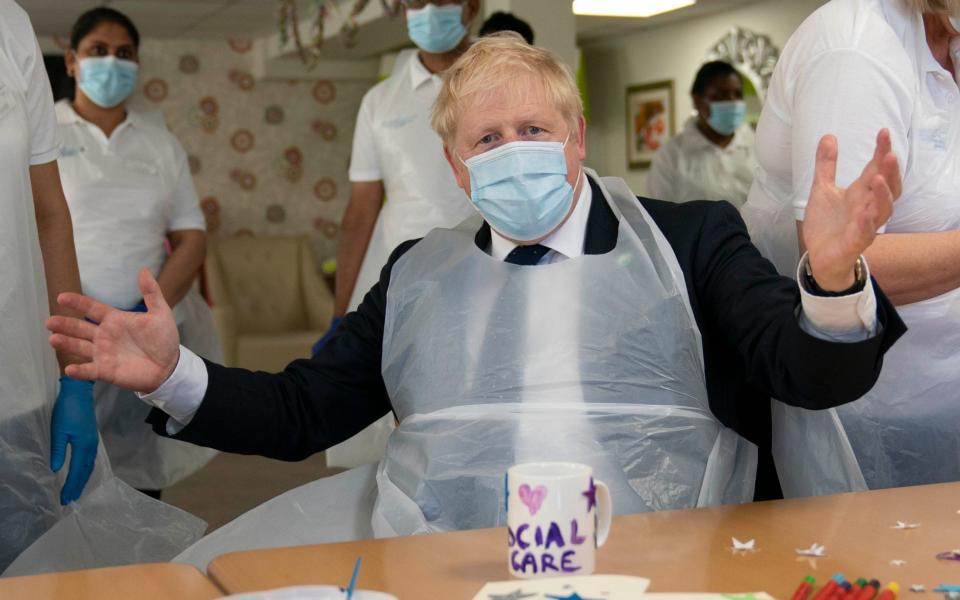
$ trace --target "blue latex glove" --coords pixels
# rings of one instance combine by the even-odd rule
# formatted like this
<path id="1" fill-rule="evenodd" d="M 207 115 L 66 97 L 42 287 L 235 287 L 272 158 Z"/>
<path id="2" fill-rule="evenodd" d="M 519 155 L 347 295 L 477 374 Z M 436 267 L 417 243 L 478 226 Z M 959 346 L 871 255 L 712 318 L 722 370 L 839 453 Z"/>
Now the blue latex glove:
<path id="1" fill-rule="evenodd" d="M 98 446 L 98 433 L 93 401 L 93 382 L 77 380 L 63 375 L 60 379 L 60 391 L 54 407 L 51 426 L 51 469 L 57 473 L 65 462 L 67 445 L 71 445 L 71 454 L 70 465 L 66 481 L 60 493 L 61 504 L 66 505 L 79 498 L 92 472 L 95 462 Z"/>
<path id="2" fill-rule="evenodd" d="M 331 325 L 327 331 L 312 347 L 312 355 L 316 355 L 329 341 L 332 337 L 343 318 L 344 317 L 334 317 L 331 321 Z"/>

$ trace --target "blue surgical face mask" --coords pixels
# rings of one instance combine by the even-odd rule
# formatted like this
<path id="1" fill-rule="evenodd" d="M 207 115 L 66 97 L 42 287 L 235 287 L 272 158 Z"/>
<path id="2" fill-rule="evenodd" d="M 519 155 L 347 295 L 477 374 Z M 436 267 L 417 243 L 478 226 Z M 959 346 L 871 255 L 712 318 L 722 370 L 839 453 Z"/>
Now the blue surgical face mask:
<path id="1" fill-rule="evenodd" d="M 443 6 L 437 6 L 433 4 L 427 4 L 423 9 L 408 9 L 406 14 L 409 37 L 418 47 L 426 52 L 438 54 L 450 51 L 457 46 L 467 33 L 466 29 L 462 22 L 463 7 L 458 4 Z"/>
<path id="2" fill-rule="evenodd" d="M 710 103 L 710 116 L 708 120 L 708 124 L 713 130 L 722 135 L 732 135 L 744 122 L 746 115 L 746 106 L 745 102 L 741 100 L 735 101 L 719 101 Z"/>
<path id="3" fill-rule="evenodd" d="M 491 227 L 505 237 L 522 242 L 542 239 L 559 226 L 569 213 L 573 202 L 574 188 L 567 180 L 567 165 L 564 150 L 566 142 L 549 142 L 515 141 L 462 161 L 469 171 L 471 188 L 471 201 Z"/>
<path id="4" fill-rule="evenodd" d="M 132 92 L 136 84 L 139 66 L 136 62 L 120 59 L 113 56 L 93 57 L 80 59 L 78 85 L 85 95 L 97 105 L 103 108 L 111 108 L 123 102 Z"/>

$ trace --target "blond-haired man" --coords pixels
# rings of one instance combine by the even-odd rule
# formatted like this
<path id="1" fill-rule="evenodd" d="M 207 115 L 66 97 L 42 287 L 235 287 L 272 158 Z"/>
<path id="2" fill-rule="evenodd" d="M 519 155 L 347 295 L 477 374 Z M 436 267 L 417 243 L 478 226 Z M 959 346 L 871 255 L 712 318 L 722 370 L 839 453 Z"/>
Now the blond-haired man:
<path id="1" fill-rule="evenodd" d="M 360 525 L 353 535 L 390 535 L 489 526 L 503 522 L 503 474 L 512 463 L 536 460 L 571 460 L 590 463 L 611 488 L 618 513 L 747 501 L 753 496 L 758 451 L 744 436 L 770 454 L 770 395 L 805 408 L 825 408 L 855 399 L 873 384 L 884 351 L 904 330 L 892 307 L 868 279 L 858 257 L 888 215 L 899 188 L 896 162 L 884 133 L 862 179 L 843 191 L 831 184 L 836 149 L 829 138 L 821 146 L 809 209 L 816 225 L 807 228 L 809 291 L 782 277 L 752 247 L 735 209 L 724 202 L 675 204 L 636 198 L 620 180 L 602 179 L 581 165 L 586 153 L 581 103 L 570 74 L 552 54 L 507 35 L 479 40 L 447 73 L 432 117 L 454 175 L 479 212 L 475 219 L 400 246 L 356 312 L 349 314 L 325 350 L 274 375 L 229 369 L 203 361 L 177 345 L 175 327 L 149 273 L 140 278 L 150 312 L 135 317 L 74 294 L 60 299 L 101 324 L 53 318 L 53 346 L 87 357 L 88 364 L 70 368 L 72 376 L 104 379 L 141 391 L 158 408 L 153 419 L 159 433 L 229 451 L 298 459 L 328 447 L 392 410 L 400 422 L 376 475 L 361 469 L 303 491 L 314 501 L 288 495 L 271 502 L 267 510 L 233 528 L 227 546 L 265 543 L 250 527 L 271 518 L 270 529 L 313 531 L 294 540 L 271 538 L 267 543 L 313 542 L 326 536 L 319 523 Z M 308 506 L 320 504 L 306 527 L 291 527 Z M 373 496 L 377 502 L 362 515 L 357 502 Z"/>

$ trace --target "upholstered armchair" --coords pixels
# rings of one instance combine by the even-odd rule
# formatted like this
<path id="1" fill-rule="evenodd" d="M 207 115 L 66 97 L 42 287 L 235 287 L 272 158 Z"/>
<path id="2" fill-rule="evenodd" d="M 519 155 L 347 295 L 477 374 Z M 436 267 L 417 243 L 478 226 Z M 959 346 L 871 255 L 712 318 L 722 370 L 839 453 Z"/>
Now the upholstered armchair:
<path id="1" fill-rule="evenodd" d="M 215 318 L 221 336 L 226 364 L 253 370 L 280 371 L 293 359 L 309 357 L 311 346 L 328 329 L 333 309 L 333 295 L 319 276 L 315 260 L 306 236 L 292 237 L 239 237 L 209 240 L 205 266 L 208 288 Z"/>

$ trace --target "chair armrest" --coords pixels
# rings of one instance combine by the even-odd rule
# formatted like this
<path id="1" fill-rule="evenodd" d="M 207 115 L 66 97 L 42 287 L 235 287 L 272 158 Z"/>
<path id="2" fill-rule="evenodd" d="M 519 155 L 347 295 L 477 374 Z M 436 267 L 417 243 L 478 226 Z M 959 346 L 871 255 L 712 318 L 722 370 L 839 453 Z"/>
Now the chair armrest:
<path id="1" fill-rule="evenodd" d="M 223 352 L 224 365 L 230 367 L 235 366 L 237 357 L 237 342 L 238 334 L 236 322 L 236 312 L 232 307 L 226 306 L 213 306 L 211 308 L 215 325 L 218 331 Z"/>
<path id="2" fill-rule="evenodd" d="M 332 292 L 322 279 L 318 271 L 316 262 L 308 243 L 304 241 L 301 245 L 300 259 L 301 271 L 300 275 L 303 295 L 303 300 L 310 328 L 320 331 L 327 331 L 333 315 L 334 297 Z"/>

